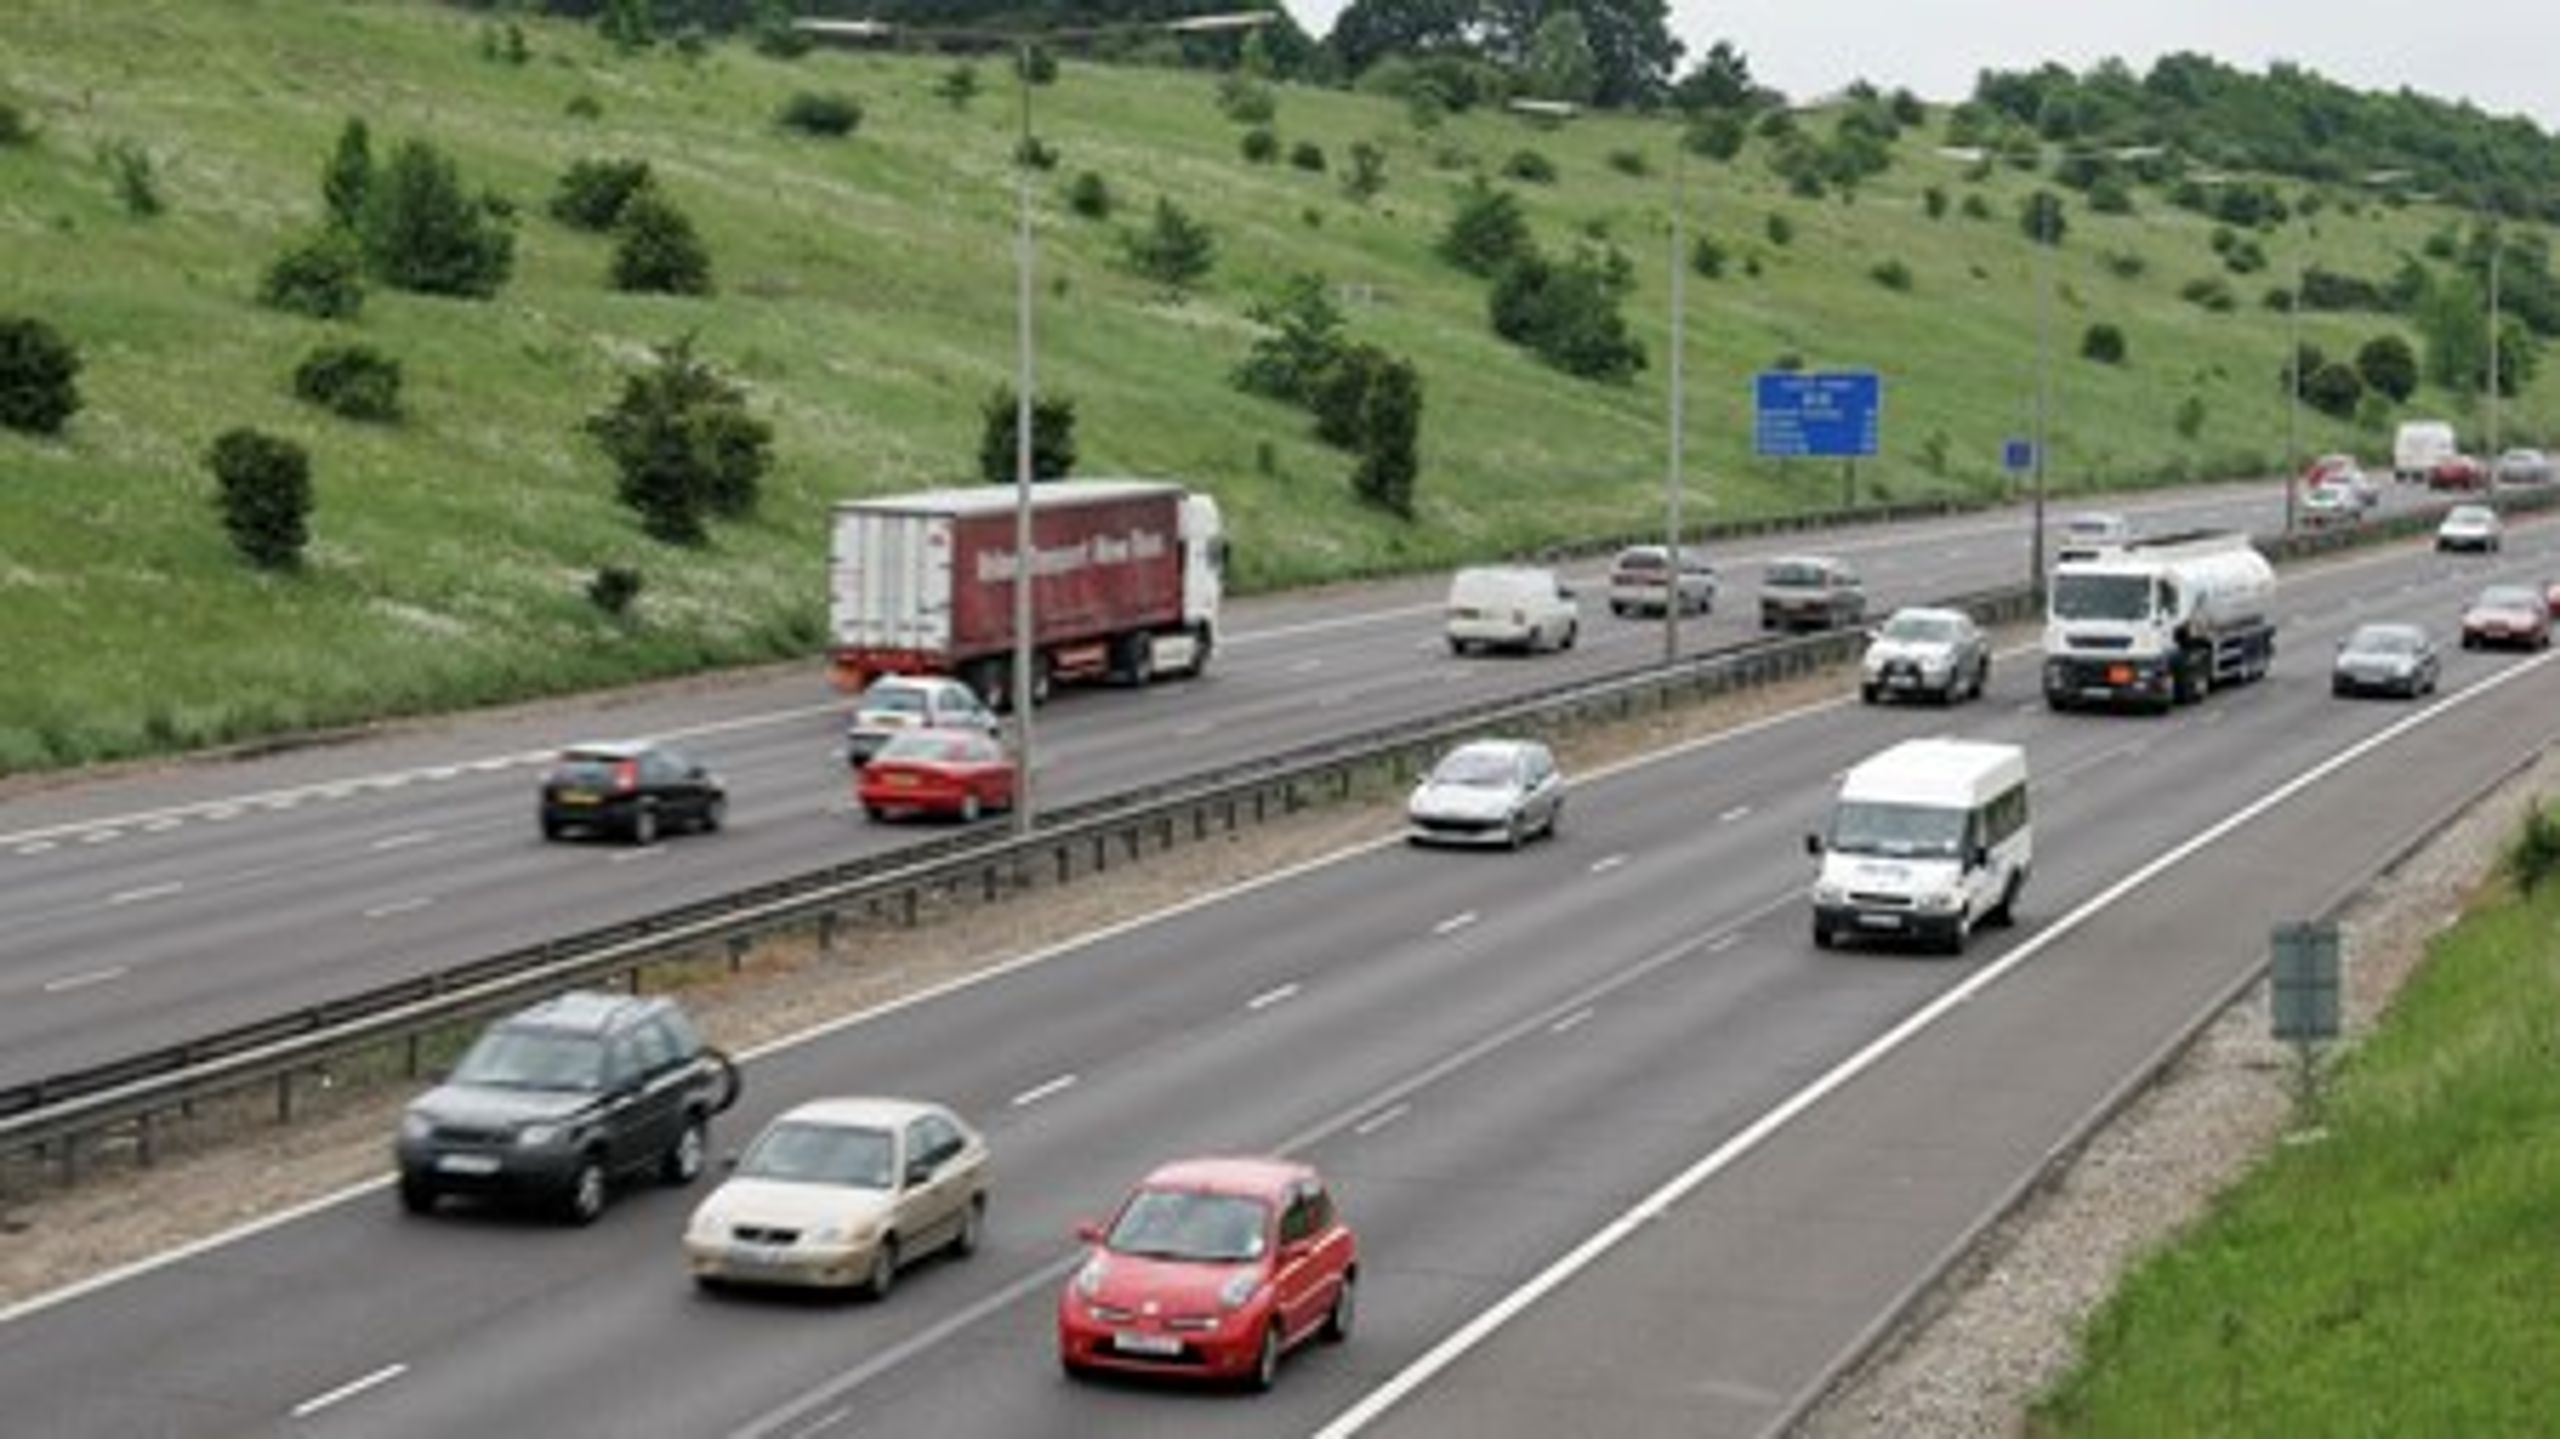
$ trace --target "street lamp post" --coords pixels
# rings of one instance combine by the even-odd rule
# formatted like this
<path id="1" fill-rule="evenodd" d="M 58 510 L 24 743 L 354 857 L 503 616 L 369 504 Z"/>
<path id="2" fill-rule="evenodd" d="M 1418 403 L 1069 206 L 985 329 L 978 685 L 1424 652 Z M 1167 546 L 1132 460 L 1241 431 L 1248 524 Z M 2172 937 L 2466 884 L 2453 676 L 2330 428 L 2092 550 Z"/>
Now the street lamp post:
<path id="1" fill-rule="evenodd" d="M 1676 663 L 1680 654 L 1679 619 L 1684 602 L 1683 529 L 1681 515 L 1684 439 L 1685 278 L 1686 260 L 1684 249 L 1686 131 L 1675 135 L 1673 150 L 1673 199 L 1669 237 L 1669 282 L 1670 304 L 1667 423 L 1666 517 L 1668 577 L 1665 608 L 1664 659 L 1666 666 Z"/>
<path id="2" fill-rule="evenodd" d="M 1257 10 L 1156 21 L 1032 31 L 999 31 L 910 26 L 875 20 L 798 19 L 792 23 L 799 31 L 824 38 L 865 42 L 898 37 L 1010 47 L 1014 54 L 1020 101 L 1020 125 L 1014 158 L 1016 211 L 1016 411 L 1012 658 L 1007 668 L 1017 776 L 1011 825 L 1018 834 L 1028 834 L 1036 824 L 1033 714 L 1038 696 L 1034 590 L 1037 568 L 1033 519 L 1033 441 L 1035 373 L 1034 310 L 1036 251 L 1032 198 L 1032 68 L 1039 43 L 1145 33 L 1204 34 L 1256 29 L 1278 17 L 1274 11 Z"/>

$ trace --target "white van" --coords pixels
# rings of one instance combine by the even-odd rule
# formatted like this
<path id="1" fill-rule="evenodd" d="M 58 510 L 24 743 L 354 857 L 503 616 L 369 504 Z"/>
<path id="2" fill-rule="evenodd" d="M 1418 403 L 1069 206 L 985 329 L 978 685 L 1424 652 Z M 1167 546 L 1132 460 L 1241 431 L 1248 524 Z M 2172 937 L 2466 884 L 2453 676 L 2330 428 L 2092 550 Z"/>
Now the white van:
<path id="1" fill-rule="evenodd" d="M 2025 752 L 2013 744 L 1917 738 L 1896 745 L 1851 768 L 1844 777 L 1825 834 L 1807 835 L 1807 850 L 1822 862 L 1812 893 L 1814 943 L 1828 949 L 1843 934 L 1911 940 L 1959 954 L 1970 931 L 1981 924 L 2006 925 L 2033 863 Z"/>
<path id="2" fill-rule="evenodd" d="M 1486 566 L 1461 569 L 1453 576 L 1446 607 L 1447 638 L 1452 652 L 1462 655 L 1481 648 L 1570 649 L 1578 637 L 1579 612 L 1574 591 L 1551 569 L 1521 566 Z"/>
<path id="3" fill-rule="evenodd" d="M 2395 434 L 2393 450 L 2394 479 L 2401 483 L 2426 482 L 2432 470 L 2440 461 L 2452 458 L 2458 453 L 2455 431 L 2450 423 L 2436 420 L 2413 420 L 2400 423 Z"/>

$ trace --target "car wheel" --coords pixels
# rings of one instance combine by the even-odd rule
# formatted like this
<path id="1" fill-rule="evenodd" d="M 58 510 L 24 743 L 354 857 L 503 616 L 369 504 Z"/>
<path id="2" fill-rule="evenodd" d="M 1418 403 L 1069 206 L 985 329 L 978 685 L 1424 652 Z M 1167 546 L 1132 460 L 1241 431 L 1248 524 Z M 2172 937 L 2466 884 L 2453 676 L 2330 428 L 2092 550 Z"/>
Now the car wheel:
<path id="1" fill-rule="evenodd" d="M 1612 601 L 1610 607 L 1612 615 L 1621 618 L 1628 617 L 1631 612 L 1631 607 L 1624 603 Z"/>
<path id="2" fill-rule="evenodd" d="M 421 1180 L 404 1174 L 398 1182 L 398 1196 L 402 1209 L 410 1214 L 423 1215 L 434 1213 L 439 1194 L 432 1185 Z"/>
<path id="3" fill-rule="evenodd" d="M 1541 831 L 1542 837 L 1551 841 L 1557 839 L 1560 833 L 1561 809 L 1561 800 L 1549 812 L 1547 819 Z"/>
<path id="4" fill-rule="evenodd" d="M 1350 1337 L 1356 1315 L 1356 1274 L 1345 1273 L 1321 1332 L 1322 1341 L 1329 1344 L 1340 1344 Z"/>
<path id="5" fill-rule="evenodd" d="M 1516 813 L 1506 822 L 1505 837 L 1506 848 L 1516 851 L 1522 848 L 1525 841 L 1525 830 L 1519 817 Z"/>
<path id="6" fill-rule="evenodd" d="M 592 1224 L 604 1211 L 607 1195 L 607 1177 L 599 1156 L 590 1154 L 582 1157 L 569 1187 L 561 1198 L 563 1216 L 570 1224 L 582 1226 Z"/>
<path id="7" fill-rule="evenodd" d="M 1817 915 L 1812 922 L 1812 940 L 1817 949 L 1828 950 L 1834 947 L 1835 939 L 1833 930 L 1829 924 Z"/>
<path id="8" fill-rule="evenodd" d="M 1573 650 L 1578 637 L 1578 622 L 1569 622 L 1565 628 L 1558 645 L 1559 650 Z"/>
<path id="9" fill-rule="evenodd" d="M 1983 922 L 1987 925 L 2005 928 L 2015 925 L 2014 905 L 2024 882 L 2017 872 L 2013 871 L 2004 886 L 2001 899 L 1996 907 L 1986 914 Z"/>
<path id="10" fill-rule="evenodd" d="M 960 818 L 963 824 L 975 824 L 982 817 L 983 809 L 981 801 L 973 791 L 963 795 L 960 811 Z"/>
<path id="11" fill-rule="evenodd" d="M 560 823 L 546 816 L 541 819 L 539 826 L 541 837 L 547 841 L 555 841 L 562 837 L 564 827 Z"/>
<path id="12" fill-rule="evenodd" d="M 1281 1355 L 1282 1343 L 1279 1325 L 1276 1318 L 1266 1326 L 1256 1354 L 1254 1367 L 1247 1379 L 1247 1387 L 1254 1392 L 1268 1392 L 1275 1383 Z"/>
<path id="13" fill-rule="evenodd" d="M 700 1115 L 688 1115 L 676 1139 L 662 1158 L 660 1176 L 664 1183 L 675 1186 L 689 1185 L 700 1176 L 704 1168 L 707 1145 L 705 1123 Z"/>
<path id="14" fill-rule="evenodd" d="M 2350 687 L 2345 681 L 2333 679 L 2331 691 L 2333 697 L 2346 697 L 2350 692 Z"/>
<path id="15" fill-rule="evenodd" d="M 876 1247 L 863 1287 L 864 1293 L 874 1301 L 885 1300 L 895 1287 L 898 1269 L 898 1245 L 894 1237 L 884 1237 Z"/>
<path id="16" fill-rule="evenodd" d="M 699 821 L 699 828 L 706 833 L 718 833 L 725 825 L 726 796 L 715 796 L 706 802 Z"/>
<path id="17" fill-rule="evenodd" d="M 1880 690 L 1877 685 L 1870 683 L 1862 683 L 1860 690 L 1862 702 L 1869 704 L 1878 703 L 1880 698 Z"/>
<path id="18" fill-rule="evenodd" d="M 1450 652 L 1457 656 L 1465 656 L 1468 652 L 1468 645 L 1466 641 L 1452 636 L 1448 641 Z"/>
<path id="19" fill-rule="evenodd" d="M 864 810 L 867 817 L 874 822 L 883 822 L 886 818 L 886 811 L 884 807 L 876 805 L 865 805 Z"/>
<path id="20" fill-rule="evenodd" d="M 949 1251 L 955 1257 L 965 1259 L 977 1253 L 982 1244 L 986 1201 L 983 1193 L 972 1197 L 964 1211 L 959 1225 L 949 1245 Z"/>
<path id="21" fill-rule="evenodd" d="M 630 839 L 634 845 L 646 847 L 656 843 L 659 833 L 658 818 L 654 806 L 644 803 L 636 808 L 630 826 Z"/>
<path id="22" fill-rule="evenodd" d="M 1977 666 L 1971 692 L 1973 698 L 1980 699 L 1986 694 L 1991 671 L 1991 663 L 1987 654 Z"/>

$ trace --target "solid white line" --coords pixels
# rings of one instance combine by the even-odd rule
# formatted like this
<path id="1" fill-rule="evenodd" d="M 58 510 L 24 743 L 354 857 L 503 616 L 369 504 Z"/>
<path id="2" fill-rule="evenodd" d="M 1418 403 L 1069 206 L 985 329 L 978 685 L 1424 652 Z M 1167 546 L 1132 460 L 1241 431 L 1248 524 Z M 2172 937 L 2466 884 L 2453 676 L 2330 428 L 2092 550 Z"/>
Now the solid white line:
<path id="1" fill-rule="evenodd" d="M 1212 732 L 1216 727 L 1215 721 L 1201 721 L 1180 726 L 1174 731 L 1176 738 L 1195 738 Z"/>
<path id="2" fill-rule="evenodd" d="M 620 864 L 661 857 L 668 853 L 667 847 L 661 843 L 654 843 L 646 846 L 623 850 L 612 856 L 610 863 Z"/>
<path id="3" fill-rule="evenodd" d="M 1595 874 L 1604 873 L 1621 866 L 1627 862 L 1629 856 L 1623 853 L 1615 853 L 1596 860 L 1589 867 L 1590 872 Z"/>
<path id="4" fill-rule="evenodd" d="M 1365 1137 L 1385 1128 L 1408 1114 L 1411 1108 L 1410 1103 L 1398 1103 L 1355 1125 L 1352 1134 Z"/>
<path id="5" fill-rule="evenodd" d="M 124 965 L 57 978 L 46 982 L 41 986 L 44 993 L 59 994 L 107 982 L 125 975 L 129 971 Z"/>
<path id="6" fill-rule="evenodd" d="M 362 910 L 362 916 L 367 919 L 380 919 L 414 911 L 428 906 L 434 902 L 434 896 L 419 896 L 396 901 Z"/>
<path id="7" fill-rule="evenodd" d="M 851 1412 L 850 1408 L 839 1408 L 824 1415 L 806 1425 L 796 1432 L 801 1439 L 834 1427 L 850 1417 Z"/>
<path id="8" fill-rule="evenodd" d="M 1299 994 L 1301 986 L 1293 981 L 1257 995 L 1248 1001 L 1246 1008 L 1251 1011 L 1257 1011 L 1289 1000 Z"/>
<path id="9" fill-rule="evenodd" d="M 1432 932 L 1435 936 L 1445 936 L 1475 923 L 1478 917 L 1475 911 L 1467 911 L 1443 920 L 1434 925 Z"/>
<path id="10" fill-rule="evenodd" d="M 432 781 L 448 780 L 459 776 L 462 772 L 462 767 L 458 765 L 440 765 L 429 767 L 419 772 L 419 777 Z"/>
<path id="11" fill-rule="evenodd" d="M 1074 1086 L 1077 1082 L 1077 1075 L 1069 1072 L 1015 1095 L 1009 1103 L 1014 1107 L 1028 1107 Z"/>
<path id="12" fill-rule="evenodd" d="M 170 881 L 122 891 L 110 895 L 105 902 L 110 906 L 118 906 L 146 901 L 175 894 L 184 889 L 184 881 Z"/>
<path id="13" fill-rule="evenodd" d="M 371 842 L 368 847 L 372 851 L 380 852 L 403 848 L 435 839 L 435 831 L 422 830 L 402 833 L 384 837 Z"/>
<path id="14" fill-rule="evenodd" d="M 405 1363 L 394 1363 L 294 1406 L 290 1412 L 292 1419 L 305 1419 L 325 1409 L 399 1377 L 408 1371 Z"/>
<path id="15" fill-rule="evenodd" d="M 56 848 L 56 842 L 51 840 L 36 840 L 16 846 L 15 853 L 22 856 L 30 856 L 44 853 Z"/>
<path id="16" fill-rule="evenodd" d="M 286 794 L 265 799 L 259 802 L 261 807 L 270 812 L 278 812 L 290 810 L 296 807 L 305 796 L 298 794 Z"/>
<path id="17" fill-rule="evenodd" d="M 2421 725 L 2559 657 L 2554 650 L 2430 705 L 2338 752 L 2158 856 L 2056 920 L 1956 986 L 1943 993 L 1770 1110 L 1469 1321 L 1316 1432 L 1314 1439 L 1344 1439 L 1362 1430 L 1518 1316 L 1833 1093 L 2091 919 L 2163 873 L 2344 768 Z"/>
<path id="18" fill-rule="evenodd" d="M 1593 1008 L 1586 1007 L 1577 1010 L 1557 1020 L 1549 1026 L 1549 1033 L 1564 1034 L 1592 1019 L 1596 1012 Z"/>
<path id="19" fill-rule="evenodd" d="M 1737 821 L 1752 813 L 1752 806 L 1746 804 L 1733 807 L 1719 814 L 1718 823 L 1729 823 Z"/>
<path id="20" fill-rule="evenodd" d="M 1729 932 L 1711 941 L 1706 947 L 1709 953 L 1719 953 L 1731 948 L 1740 940 L 1739 932 Z"/>

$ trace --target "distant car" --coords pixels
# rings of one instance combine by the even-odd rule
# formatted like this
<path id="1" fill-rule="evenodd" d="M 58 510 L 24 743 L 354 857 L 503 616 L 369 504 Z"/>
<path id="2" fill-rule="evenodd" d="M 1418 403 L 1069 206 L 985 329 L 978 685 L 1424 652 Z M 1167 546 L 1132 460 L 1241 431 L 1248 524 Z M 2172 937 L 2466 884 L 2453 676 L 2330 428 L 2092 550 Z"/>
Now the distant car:
<path id="1" fill-rule="evenodd" d="M 2440 678 L 2440 659 L 2435 644 L 2420 626 L 2403 623 L 2370 623 L 2361 625 L 2339 644 L 2333 665 L 2332 693 L 2339 696 L 2367 693 L 2398 694 L 2413 698 L 2435 692 Z"/>
<path id="2" fill-rule="evenodd" d="M 977 1251 L 983 1237 L 989 1174 L 988 1146 L 979 1134 L 940 1104 L 889 1098 L 831 1098 L 802 1103 L 772 1120 L 734 1164 L 730 1176 L 695 1208 L 682 1239 L 687 1266 L 698 1286 L 709 1289 L 735 1284 L 859 1289 L 875 1300 L 888 1296 L 902 1268 L 939 1250 L 964 1259 Z"/>
<path id="3" fill-rule="evenodd" d="M 1660 545 L 1636 545 L 1621 550 L 1613 561 L 1608 580 L 1608 601 L 1612 613 L 1621 617 L 1641 613 L 1661 613 L 1674 589 L 1674 568 L 1668 547 Z M 1718 585 L 1717 573 L 1701 552 L 1683 548 L 1677 566 L 1676 593 L 1683 614 L 1711 612 Z"/>
<path id="4" fill-rule="evenodd" d="M 2527 485 L 2549 483 L 2554 476 L 2551 459 L 2540 449 L 2519 447 L 2507 450 L 2497 460 L 2494 471 L 2495 482 L 2507 485 Z"/>
<path id="5" fill-rule="evenodd" d="M 2546 596 L 2534 588 L 2518 585 L 2498 585 L 2485 588 L 2464 612 L 2461 623 L 2464 649 L 2502 646 L 2542 649 L 2549 647 L 2551 619 Z"/>
<path id="6" fill-rule="evenodd" d="M 2430 489 L 2467 491 L 2485 488 L 2488 482 L 2488 471 L 2479 459 L 2468 454 L 2454 453 L 2437 460 L 2428 471 L 2427 482 Z"/>
<path id="7" fill-rule="evenodd" d="M 641 846 L 653 844 L 664 833 L 677 828 L 716 833 L 725 822 L 727 795 L 722 782 L 700 763 L 674 748 L 643 741 L 613 741 L 575 745 L 561 751 L 541 782 L 539 793 L 540 832 L 545 839 L 557 839 L 576 831 L 618 834 Z"/>
<path id="8" fill-rule="evenodd" d="M 1861 698 L 1871 704 L 1889 697 L 1926 697 L 1943 704 L 1981 695 L 1987 687 L 1990 670 L 1989 644 L 1981 628 L 1962 610 L 1908 606 L 1898 610 L 1872 635 L 1862 660 Z"/>
<path id="9" fill-rule="evenodd" d="M 2352 454 L 2339 452 L 2321 455 L 2306 468 L 2302 481 L 2306 493 L 2323 485 L 2343 485 L 2355 498 L 2360 508 L 2370 508 L 2380 502 L 2380 488 Z"/>
<path id="10" fill-rule="evenodd" d="M 1855 628 L 1865 621 L 1865 600 L 1862 582 L 1855 569 L 1844 561 L 1826 556 L 1789 556 L 1770 560 L 1765 567 L 1760 594 L 1761 628 L 1766 630 Z"/>
<path id="11" fill-rule="evenodd" d="M 2092 558 L 2097 551 L 2126 544 L 2135 536 L 2134 528 L 2123 515 L 2111 512 L 2082 512 L 2065 516 L 2058 527 L 2056 562 Z"/>
<path id="12" fill-rule="evenodd" d="M 1565 785 L 1548 746 L 1534 741 L 1497 739 L 1469 742 L 1446 754 L 1418 783 L 1408 799 L 1408 838 L 1412 843 L 1497 844 L 1516 849 L 1533 837 L 1551 837 L 1557 832 Z"/>
<path id="13" fill-rule="evenodd" d="M 547 1204 L 572 1223 L 587 1224 L 602 1214 L 612 1180 L 652 1172 L 668 1184 L 689 1184 L 703 1170 L 709 1119 L 732 1105 L 739 1091 L 738 1072 L 724 1054 L 703 1044 L 682 1009 L 672 999 L 576 990 L 501 1019 L 486 1028 L 442 1082 L 409 1104 L 396 1143 L 401 1205 L 413 1213 L 429 1213 L 446 1194 L 521 1199 Z"/>
<path id="14" fill-rule="evenodd" d="M 1098 1371 L 1235 1381 L 1259 1392 L 1273 1385 L 1283 1354 L 1311 1338 L 1338 1344 L 1351 1335 L 1360 1270 L 1357 1240 L 1316 1171 L 1300 1162 L 1273 1158 L 1213 1158 L 1170 1163 L 1147 1175 L 1108 1224 L 1079 1227 L 1088 1253 L 1061 1293 L 1057 1311 L 1058 1353 L 1071 1378 Z"/>
<path id="15" fill-rule="evenodd" d="M 2435 546 L 2438 551 L 2472 551 L 2497 552 L 2502 548 L 2503 524 L 2496 511 L 2481 505 L 2457 505 L 2447 512 L 2438 527 Z"/>
<path id="16" fill-rule="evenodd" d="M 945 815 L 972 824 L 987 812 L 1012 809 L 1017 801 L 1018 778 L 1015 764 L 995 738 L 973 730 L 926 730 L 903 731 L 889 740 L 856 775 L 856 796 L 865 813 L 875 821 L 902 815 Z"/>
<path id="17" fill-rule="evenodd" d="M 845 732 L 845 753 L 848 764 L 857 769 L 865 765 L 897 733 L 915 729 L 967 730 L 989 735 L 997 733 L 1002 722 L 967 684 L 948 678 L 925 676 L 885 676 L 871 683 L 856 700 L 854 712 Z"/>
<path id="18" fill-rule="evenodd" d="M 2343 452 L 2330 452 L 2314 458 L 2304 469 L 2301 478 L 2306 487 L 2326 482 L 2334 477 L 2351 472 L 2360 472 L 2360 464 L 2354 455 Z"/>
<path id="19" fill-rule="evenodd" d="M 1493 647 L 1526 651 L 1571 649 L 1578 636 L 1579 613 L 1576 592 L 1551 569 L 1527 566 L 1480 566 L 1461 569 L 1453 575 L 1446 603 L 1446 637 L 1451 650 L 1459 655 Z"/>
<path id="20" fill-rule="evenodd" d="M 2332 481 L 2316 485 L 2304 493 L 2298 506 L 2298 522 L 2308 528 L 2331 528 L 2353 524 L 2361 520 L 2365 506 L 2352 489 L 2342 483 Z"/>
<path id="21" fill-rule="evenodd" d="M 2560 619 L 2560 580 L 2552 580 L 2545 584 L 2544 591 L 2549 612 L 2554 619 Z"/>

